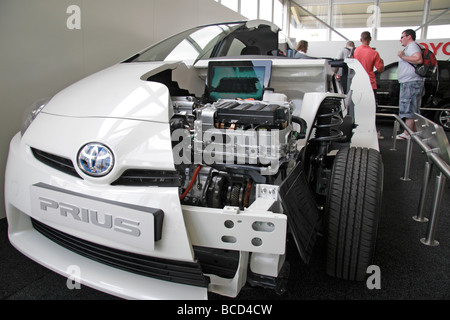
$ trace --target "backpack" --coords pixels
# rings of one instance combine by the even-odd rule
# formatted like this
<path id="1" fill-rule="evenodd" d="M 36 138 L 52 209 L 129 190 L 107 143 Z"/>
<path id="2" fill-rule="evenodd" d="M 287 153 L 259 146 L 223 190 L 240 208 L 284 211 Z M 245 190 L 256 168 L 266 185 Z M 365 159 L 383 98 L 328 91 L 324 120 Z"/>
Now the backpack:
<path id="1" fill-rule="evenodd" d="M 350 51 L 349 58 L 354 58 L 354 54 L 356 47 L 353 47 Z"/>
<path id="2" fill-rule="evenodd" d="M 421 46 L 416 43 L 419 47 L 421 49 L 423 62 L 421 63 L 423 64 L 413 65 L 415 69 L 415 73 L 423 77 L 431 77 L 435 72 L 437 68 L 438 63 L 436 57 L 431 50 L 425 48 Z"/>
<path id="3" fill-rule="evenodd" d="M 347 58 L 354 58 L 354 52 L 356 48 L 354 47 L 350 49 L 349 47 L 348 47 L 343 48 L 347 50 L 346 51 L 345 53 Z"/>

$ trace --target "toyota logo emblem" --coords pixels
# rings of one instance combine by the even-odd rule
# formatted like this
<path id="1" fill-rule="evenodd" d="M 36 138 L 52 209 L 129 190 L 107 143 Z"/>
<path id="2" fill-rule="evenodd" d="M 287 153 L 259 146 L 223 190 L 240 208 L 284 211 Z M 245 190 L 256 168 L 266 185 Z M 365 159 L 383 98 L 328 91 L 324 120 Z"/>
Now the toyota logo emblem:
<path id="1" fill-rule="evenodd" d="M 98 177 L 103 176 L 107 174 L 112 170 L 114 163 L 114 158 L 112 153 L 109 148 L 99 143 L 88 143 L 79 150 L 78 157 L 78 165 L 81 170 L 86 174 L 92 176 Z"/>

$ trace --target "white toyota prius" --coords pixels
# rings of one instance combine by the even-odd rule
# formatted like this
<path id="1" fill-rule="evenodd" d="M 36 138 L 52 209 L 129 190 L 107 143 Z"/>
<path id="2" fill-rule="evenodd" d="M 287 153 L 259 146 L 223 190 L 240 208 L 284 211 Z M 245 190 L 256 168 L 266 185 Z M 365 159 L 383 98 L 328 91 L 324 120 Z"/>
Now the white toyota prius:
<path id="1" fill-rule="evenodd" d="M 326 272 L 338 278 L 362 281 L 373 258 L 382 193 L 383 169 L 375 125 L 375 101 L 368 77 L 361 65 L 353 59 L 295 59 L 293 47 L 271 22 L 257 20 L 200 26 L 168 38 L 117 64 L 77 82 L 48 99 L 38 100 L 28 111 L 21 130 L 11 140 L 5 180 L 5 193 L 9 240 L 20 252 L 55 272 L 68 276 L 73 265 L 80 269 L 81 283 L 110 294 L 128 299 L 205 299 L 210 292 L 235 298 L 244 285 L 263 286 L 282 292 L 287 279 L 286 238 L 292 236 L 302 260 L 308 263 L 318 232 L 326 237 L 327 249 Z"/>

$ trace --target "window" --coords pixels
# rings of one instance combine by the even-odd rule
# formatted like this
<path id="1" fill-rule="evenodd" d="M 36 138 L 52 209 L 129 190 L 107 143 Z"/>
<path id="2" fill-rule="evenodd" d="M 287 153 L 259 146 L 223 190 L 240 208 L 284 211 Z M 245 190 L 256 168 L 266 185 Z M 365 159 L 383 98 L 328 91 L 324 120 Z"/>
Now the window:
<path id="1" fill-rule="evenodd" d="M 443 14 L 449 7 L 449 0 L 299 0 L 295 1 L 279 0 L 214 0 L 230 9 L 240 13 L 248 19 L 262 19 L 270 21 L 283 29 L 286 25 L 284 6 L 288 6 L 289 30 L 285 30 L 291 38 L 295 38 L 297 42 L 301 40 L 314 41 L 331 41 L 359 40 L 361 32 L 368 31 L 372 33 L 372 40 L 398 40 L 400 33 L 406 29 L 416 30 L 417 40 L 430 39 L 443 39 L 450 33 L 450 11 Z M 425 28 L 418 29 L 424 24 L 425 3 L 430 4 L 429 21 L 438 17 Z M 338 32 L 333 32 L 330 27 Z"/>
<path id="2" fill-rule="evenodd" d="M 379 28 L 378 30 L 377 39 L 380 40 L 400 40 L 401 35 L 404 30 L 409 29 L 415 30 L 419 26 L 415 26 L 408 25 L 404 26 L 396 27 L 391 27 Z M 416 36 L 417 40 L 420 39 L 421 32 L 419 29 L 416 33 Z"/>
<path id="3" fill-rule="evenodd" d="M 209 43 L 216 37 L 223 32 L 223 28 L 218 26 L 209 26 L 211 27 L 206 27 L 194 32 L 190 36 L 201 49 L 204 49 L 208 43 Z"/>
<path id="4" fill-rule="evenodd" d="M 380 74 L 380 80 L 398 80 L 398 76 L 397 71 L 398 71 L 398 67 L 397 65 L 388 69 L 387 69 Z"/>
<path id="5" fill-rule="evenodd" d="M 237 56 L 241 54 L 242 48 L 243 50 L 246 46 L 241 41 L 237 39 L 233 39 L 233 40 L 228 51 L 226 55 L 229 56 Z"/>
<path id="6" fill-rule="evenodd" d="M 438 18 L 432 22 L 428 27 L 428 31 L 427 36 L 428 39 L 435 39 L 446 38 L 450 33 L 450 11 L 449 11 L 442 15 L 441 14 L 446 10 L 449 6 L 448 0 L 432 0 L 429 17 L 429 20 L 431 20 L 438 16 Z"/>
<path id="7" fill-rule="evenodd" d="M 402 32 L 406 29 L 411 29 L 415 30 L 422 25 L 424 5 L 424 0 L 411 0 L 407 1 L 396 1 L 380 2 L 380 27 L 377 33 L 377 40 L 398 40 Z M 421 30 L 416 31 L 416 38 L 420 40 L 421 34 Z"/>
<path id="8" fill-rule="evenodd" d="M 246 1 L 241 1 L 241 14 L 249 19 L 257 19 L 258 17 L 258 11 L 257 13 L 258 7 L 258 0 L 244 0 Z"/>
<path id="9" fill-rule="evenodd" d="M 450 81 L 450 65 L 448 62 L 440 61 L 442 62 L 437 62 L 439 63 L 438 68 L 439 66 L 439 80 L 442 81 Z"/>
<path id="10" fill-rule="evenodd" d="M 296 5 L 292 5 L 290 9 L 291 9 L 291 22 L 290 36 L 295 37 L 297 41 L 301 40 L 314 41 L 327 41 L 327 30 L 326 26 L 313 17 L 306 11 L 312 12 L 311 13 L 318 18 L 323 21 L 327 21 L 328 5 L 312 5 L 302 6 L 307 10 L 307 11 Z"/>
<path id="11" fill-rule="evenodd" d="M 259 13 L 259 18 L 262 19 L 270 21 L 272 21 L 272 14 L 273 4 L 273 0 L 260 0 Z"/>
<path id="12" fill-rule="evenodd" d="M 333 6 L 332 27 L 350 40 L 358 40 L 363 31 L 368 31 L 372 33 L 372 27 L 373 23 L 376 23 L 375 12 L 376 8 L 371 1 L 371 3 L 336 4 Z M 333 32 L 331 38 L 334 41 L 345 40 L 337 33 Z"/>
<path id="13" fill-rule="evenodd" d="M 184 40 L 178 44 L 170 53 L 164 60 L 164 61 L 181 60 L 194 60 L 199 54 L 199 53 L 194 47 L 191 43 L 186 40 Z"/>
<path id="14" fill-rule="evenodd" d="M 278 27 L 282 28 L 284 27 L 283 22 L 283 7 L 282 0 L 274 0 L 274 6 L 273 21 Z"/>
<path id="15" fill-rule="evenodd" d="M 219 45 L 225 36 L 243 24 L 228 24 L 199 27 L 187 30 L 162 41 L 154 45 L 143 52 L 137 57 L 135 61 L 158 61 L 181 60 L 186 60 L 205 59 L 209 58 L 214 47 Z"/>

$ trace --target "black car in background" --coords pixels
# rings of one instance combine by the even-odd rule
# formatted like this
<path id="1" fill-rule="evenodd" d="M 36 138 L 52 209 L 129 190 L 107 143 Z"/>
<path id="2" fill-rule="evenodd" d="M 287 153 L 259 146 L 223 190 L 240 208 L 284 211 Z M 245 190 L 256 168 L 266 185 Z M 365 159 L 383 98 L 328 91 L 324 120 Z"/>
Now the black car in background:
<path id="1" fill-rule="evenodd" d="M 438 61 L 438 69 L 434 77 L 425 79 L 425 94 L 422 101 L 421 111 L 422 115 L 442 126 L 446 131 L 450 131 L 450 61 Z M 386 66 L 384 71 L 380 73 L 375 72 L 377 83 L 377 113 L 397 113 L 399 102 L 399 86 L 397 74 L 398 62 L 394 62 Z"/>

